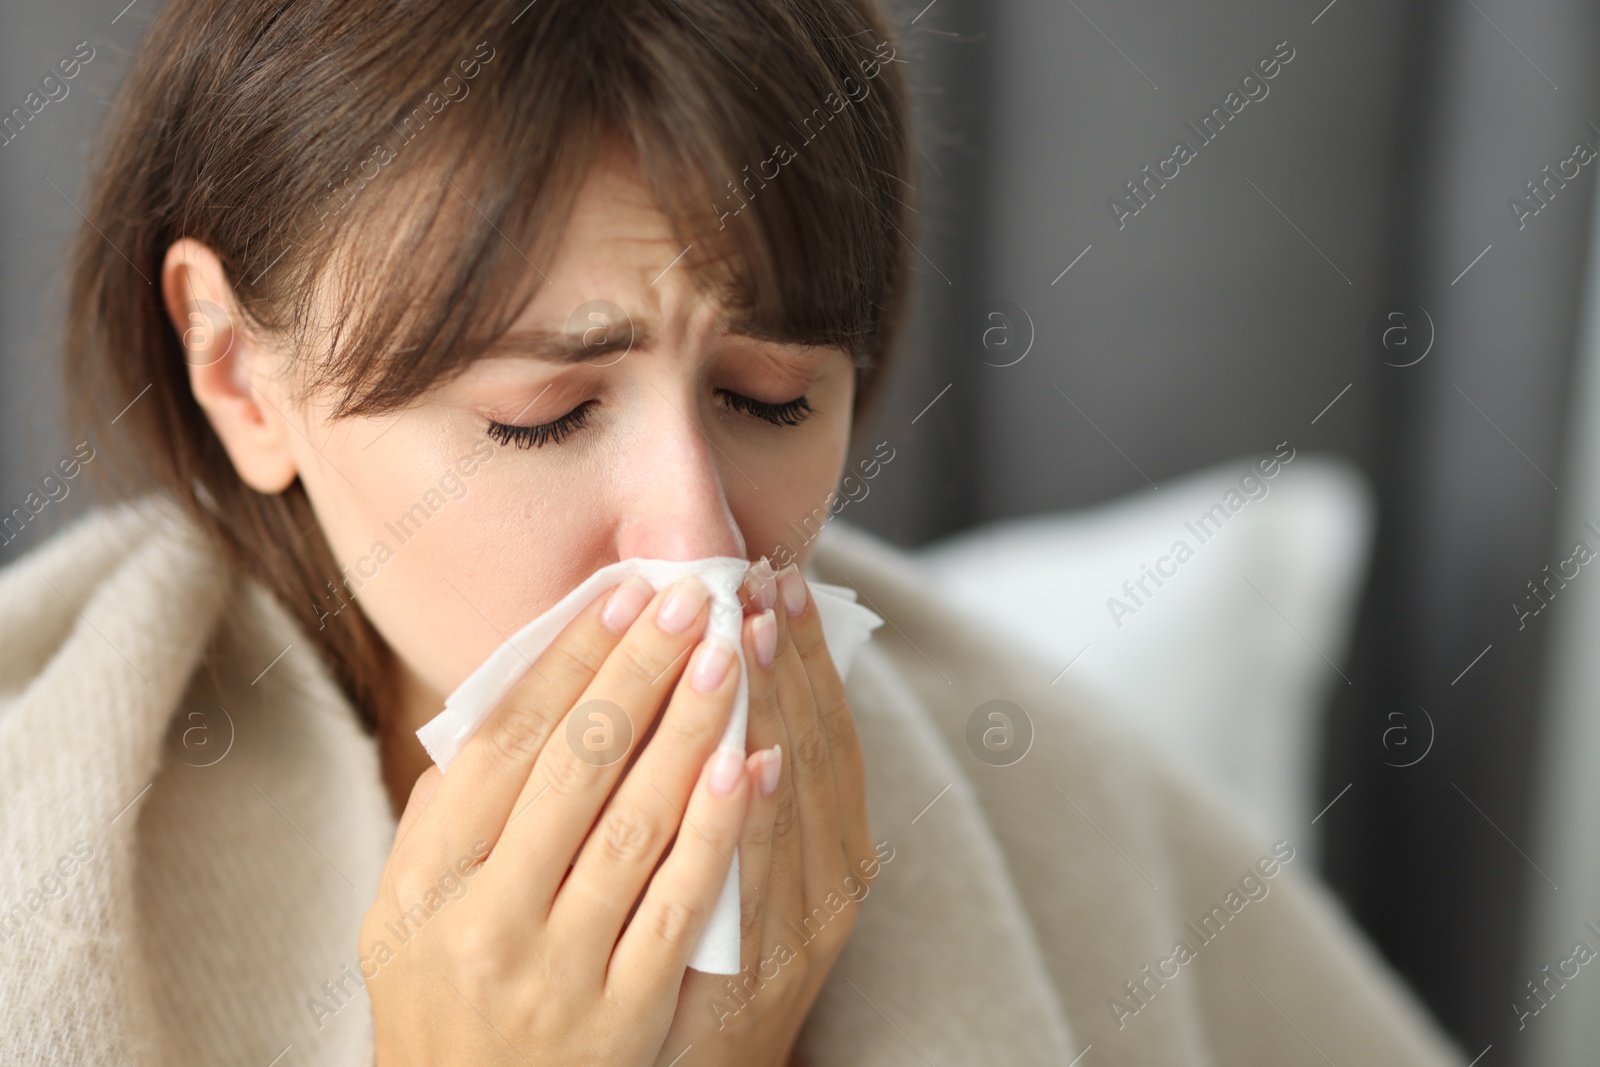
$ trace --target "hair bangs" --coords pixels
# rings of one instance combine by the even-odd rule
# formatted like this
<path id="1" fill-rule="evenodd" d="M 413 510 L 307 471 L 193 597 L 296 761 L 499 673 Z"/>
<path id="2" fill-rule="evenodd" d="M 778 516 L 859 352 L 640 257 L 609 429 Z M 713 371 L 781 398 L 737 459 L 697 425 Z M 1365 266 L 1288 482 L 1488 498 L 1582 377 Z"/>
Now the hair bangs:
<path id="1" fill-rule="evenodd" d="M 897 242 L 883 239 L 900 217 L 886 178 L 906 168 L 904 134 L 890 119 L 900 101 L 874 101 L 875 94 L 900 92 L 870 30 L 814 39 L 806 26 L 764 25 L 780 13 L 697 11 L 694 23 L 677 5 L 624 3 L 629 18 L 608 19 L 570 4 L 530 9 L 519 34 L 566 41 L 560 50 L 508 41 L 483 68 L 456 116 L 441 115 L 425 144 L 393 143 L 416 107 L 384 115 L 374 134 L 378 174 L 336 219 L 327 251 L 314 261 L 333 319 L 298 322 L 295 341 L 311 358 L 307 388 L 334 390 L 338 416 L 373 415 L 400 407 L 467 366 L 509 328 L 545 280 L 578 189 L 605 142 L 628 148 L 678 241 L 696 284 L 739 317 L 742 328 L 774 341 L 843 349 L 864 377 L 875 370 L 887 312 L 901 279 Z M 806 40 L 811 50 L 774 49 L 776 40 Z"/>

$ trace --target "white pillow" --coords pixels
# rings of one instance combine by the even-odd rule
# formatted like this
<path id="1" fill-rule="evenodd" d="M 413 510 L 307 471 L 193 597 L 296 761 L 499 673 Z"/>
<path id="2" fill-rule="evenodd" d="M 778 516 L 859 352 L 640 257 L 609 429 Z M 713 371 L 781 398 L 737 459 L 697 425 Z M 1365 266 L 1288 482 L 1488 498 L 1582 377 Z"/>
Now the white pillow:
<path id="1" fill-rule="evenodd" d="M 1240 458 L 1095 508 L 995 523 L 927 546 L 916 554 L 946 595 L 1036 652 L 1078 688 L 1098 698 L 1105 709 L 1142 728 L 1172 756 L 1237 800 L 1263 831 L 1315 846 L 1310 820 L 1331 800 L 1319 787 L 1317 751 L 1324 708 L 1334 687 L 1347 684 L 1341 673 L 1371 539 L 1375 507 L 1365 479 L 1353 464 L 1296 453 L 1285 444 L 1276 454 Z M 1172 552 L 1180 540 L 1190 547 L 1182 562 Z M 1150 578 L 1147 568 L 1158 568 L 1170 577 Z"/>

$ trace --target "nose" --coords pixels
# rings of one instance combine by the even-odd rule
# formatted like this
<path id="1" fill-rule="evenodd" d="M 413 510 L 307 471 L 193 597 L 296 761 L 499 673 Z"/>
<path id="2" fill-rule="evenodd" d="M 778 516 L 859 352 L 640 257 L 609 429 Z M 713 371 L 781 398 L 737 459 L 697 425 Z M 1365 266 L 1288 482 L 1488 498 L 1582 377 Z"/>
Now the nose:
<path id="1" fill-rule="evenodd" d="M 635 557 L 686 560 L 715 556 L 745 557 L 745 540 L 731 510 L 723 484 L 724 477 L 742 479 L 730 461 L 709 440 L 692 396 L 671 395 L 646 387 L 644 402 L 634 408 L 644 411 L 624 447 L 615 458 L 617 495 L 616 550 L 619 558 Z"/>

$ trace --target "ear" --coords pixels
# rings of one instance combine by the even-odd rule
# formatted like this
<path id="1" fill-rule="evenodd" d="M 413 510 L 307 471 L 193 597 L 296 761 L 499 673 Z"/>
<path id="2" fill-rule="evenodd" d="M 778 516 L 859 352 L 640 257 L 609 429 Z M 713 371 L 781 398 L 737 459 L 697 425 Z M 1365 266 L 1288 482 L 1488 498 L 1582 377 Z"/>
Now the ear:
<path id="1" fill-rule="evenodd" d="M 293 482 L 298 473 L 291 446 L 293 431 L 279 405 L 261 391 L 275 386 L 268 372 L 277 368 L 277 356 L 259 347 L 243 328 L 244 321 L 220 261 L 206 245 L 191 238 L 181 238 L 168 249 L 161 271 L 161 288 L 164 305 L 182 342 L 191 389 L 243 481 L 260 493 L 279 493 Z"/>

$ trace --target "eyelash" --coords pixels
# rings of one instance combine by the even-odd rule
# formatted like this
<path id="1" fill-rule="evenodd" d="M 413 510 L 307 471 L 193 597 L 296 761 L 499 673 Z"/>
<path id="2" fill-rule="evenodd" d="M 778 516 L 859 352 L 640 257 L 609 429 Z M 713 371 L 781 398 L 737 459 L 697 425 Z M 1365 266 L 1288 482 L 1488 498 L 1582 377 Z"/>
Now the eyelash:
<path id="1" fill-rule="evenodd" d="M 564 415 L 548 423 L 524 426 L 501 423 L 491 420 L 487 433 L 502 445 L 511 445 L 523 449 L 542 447 L 548 443 L 561 444 L 565 439 L 585 426 L 591 409 L 598 401 L 591 399 L 579 405 Z M 774 425 L 793 427 L 815 413 L 804 395 L 776 405 L 727 390 L 718 390 L 728 407 Z"/>
<path id="2" fill-rule="evenodd" d="M 814 413 L 805 395 L 779 404 L 772 404 L 726 390 L 718 390 L 729 407 L 775 425 L 796 426 Z"/>
<path id="3" fill-rule="evenodd" d="M 535 425 L 518 425 L 506 424 L 491 420 L 487 434 L 502 445 L 511 445 L 523 449 L 542 447 L 547 443 L 559 444 L 568 436 L 586 425 L 589 411 L 596 401 L 588 400 L 557 419 L 547 423 Z"/>

